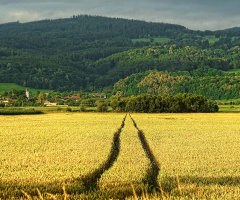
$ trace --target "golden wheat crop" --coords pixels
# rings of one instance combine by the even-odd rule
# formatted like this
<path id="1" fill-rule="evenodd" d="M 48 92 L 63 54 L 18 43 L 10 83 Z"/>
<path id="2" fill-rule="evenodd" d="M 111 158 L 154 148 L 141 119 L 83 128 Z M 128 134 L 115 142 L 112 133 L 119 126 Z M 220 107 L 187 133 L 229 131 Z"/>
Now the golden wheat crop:
<path id="1" fill-rule="evenodd" d="M 141 183 L 141 180 L 145 174 L 146 169 L 149 164 L 149 162 L 145 154 L 140 141 L 138 138 L 137 131 L 133 125 L 129 117 L 126 117 L 125 127 L 122 132 L 120 137 L 121 141 L 121 147 L 119 156 L 117 160 L 114 164 L 112 168 L 105 173 L 102 177 L 100 181 L 103 187 L 106 185 L 120 185 L 119 187 L 126 185 L 124 184 L 129 184 L 134 182 Z"/>
<path id="2" fill-rule="evenodd" d="M 17 198 L 24 196 L 22 190 L 32 196 L 38 196 L 38 192 L 49 193 L 55 197 L 63 198 L 55 194 L 63 193 L 62 188 L 65 183 L 67 192 L 72 199 L 100 199 L 122 197 L 120 193 L 125 193 L 125 197 L 134 194 L 131 185 L 138 191 L 143 187 L 142 179 L 146 175 L 150 162 L 145 153 L 138 137 L 138 132 L 128 115 L 120 136 L 120 152 L 112 167 L 103 173 L 98 183 L 98 189 L 93 193 L 84 192 L 81 187 L 81 176 L 91 173 L 105 162 L 108 157 L 111 147 L 114 133 L 121 126 L 124 114 L 76 113 L 49 113 L 49 114 L 30 116 L 0 116 L 0 199 Z M 161 193 L 152 195 L 152 198 L 179 199 L 239 199 L 240 193 L 240 149 L 239 145 L 240 141 L 240 113 L 220 113 L 216 114 L 131 114 L 137 124 L 138 128 L 143 131 L 150 147 L 162 167 L 158 177 Z M 76 178 L 80 181 L 75 183 Z M 69 181 L 75 182 L 70 185 Z M 148 192 L 144 191 L 146 197 Z"/>
<path id="3" fill-rule="evenodd" d="M 138 125 L 144 132 L 155 155 L 160 162 L 162 167 L 159 179 L 164 184 L 168 185 L 170 180 L 177 179 L 178 175 L 182 194 L 185 197 L 182 199 L 189 199 L 201 197 L 199 192 L 208 199 L 239 199 L 240 195 L 240 133 L 240 114 L 234 113 L 217 113 L 213 114 L 134 114 L 132 115 Z M 171 191 L 173 196 L 180 191 L 176 185 L 175 190 Z"/>
<path id="4" fill-rule="evenodd" d="M 34 116 L 0 116 L 0 180 L 1 188 L 10 187 L 8 181 L 13 182 L 18 185 L 31 185 L 44 184 L 55 181 L 60 182 L 70 178 L 75 178 L 87 173 L 96 168 L 107 158 L 111 144 L 113 133 L 121 123 L 124 114 L 93 114 L 95 113 L 75 114 L 58 113 L 56 114 L 49 114 Z M 0 189 L 0 195 L 5 191 Z"/>

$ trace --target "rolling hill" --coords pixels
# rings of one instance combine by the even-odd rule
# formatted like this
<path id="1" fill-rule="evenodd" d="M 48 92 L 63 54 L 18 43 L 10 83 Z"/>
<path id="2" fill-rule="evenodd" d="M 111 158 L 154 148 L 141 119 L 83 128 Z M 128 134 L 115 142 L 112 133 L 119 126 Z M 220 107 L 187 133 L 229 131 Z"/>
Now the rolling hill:
<path id="1" fill-rule="evenodd" d="M 59 91 L 82 90 L 87 91 L 100 90 L 106 87 L 111 88 L 119 79 L 123 79 L 133 74 L 150 70 L 187 71 L 191 72 L 203 65 L 222 70 L 238 69 L 240 64 L 239 60 L 240 32 L 227 30 L 223 31 L 193 31 L 179 25 L 160 23 L 155 23 L 117 18 L 84 15 L 80 15 L 65 19 L 51 20 L 47 20 L 25 23 L 9 23 L 0 25 L 0 83 L 15 83 L 25 87 L 48 89 Z"/>

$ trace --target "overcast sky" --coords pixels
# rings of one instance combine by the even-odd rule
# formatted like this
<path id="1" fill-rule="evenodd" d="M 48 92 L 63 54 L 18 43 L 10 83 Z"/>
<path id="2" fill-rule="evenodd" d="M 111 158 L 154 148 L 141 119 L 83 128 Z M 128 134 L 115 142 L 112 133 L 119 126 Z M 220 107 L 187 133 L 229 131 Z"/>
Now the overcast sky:
<path id="1" fill-rule="evenodd" d="M 240 28 L 240 0 L 0 0 L 0 23 L 15 22 L 13 21 L 26 22 L 47 19 L 67 18 L 74 15 L 83 14 L 96 15 L 112 17 L 117 17 L 143 20 L 148 21 L 169 23 L 182 25 L 190 29 L 199 30 L 217 30 L 239 26 Z"/>

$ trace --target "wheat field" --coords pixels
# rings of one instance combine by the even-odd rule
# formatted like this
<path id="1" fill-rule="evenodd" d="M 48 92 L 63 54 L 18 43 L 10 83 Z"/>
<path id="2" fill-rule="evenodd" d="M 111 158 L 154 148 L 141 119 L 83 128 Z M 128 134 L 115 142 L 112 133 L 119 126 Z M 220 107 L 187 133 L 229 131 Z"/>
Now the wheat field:
<path id="1" fill-rule="evenodd" d="M 158 185 L 154 191 L 149 190 L 143 180 L 149 172 L 150 161 L 139 138 L 138 132 L 128 114 L 124 121 L 125 113 L 49 113 L 49 114 L 30 116 L 0 116 L 0 199 L 112 199 L 137 199 L 132 195 L 135 190 L 139 198 L 146 199 L 239 199 L 240 193 L 240 150 L 239 146 L 240 140 L 240 113 L 189 114 L 131 114 L 139 129 L 142 130 L 155 157 L 160 164 L 160 170 L 157 176 Z M 97 187 L 85 190 L 82 177 L 89 177 L 89 186 L 95 185 Z M 116 141 L 120 141 L 120 147 L 116 146 L 117 142 L 113 143 L 113 137 L 117 129 L 119 134 Z M 111 148 L 113 157 L 112 162 L 107 169 L 103 163 L 108 163 Z M 100 174 L 99 179 L 92 179 L 94 172 Z"/>

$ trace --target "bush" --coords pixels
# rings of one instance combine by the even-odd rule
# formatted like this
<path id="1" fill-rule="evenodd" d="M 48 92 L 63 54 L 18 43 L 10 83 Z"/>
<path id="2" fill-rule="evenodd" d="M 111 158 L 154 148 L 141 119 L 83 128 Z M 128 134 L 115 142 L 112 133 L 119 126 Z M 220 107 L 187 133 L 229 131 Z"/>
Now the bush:
<path id="1" fill-rule="evenodd" d="M 118 99 L 115 97 L 113 97 L 111 100 L 111 106 L 115 111 L 118 107 L 119 102 Z"/>
<path id="2" fill-rule="evenodd" d="M 108 110 L 108 104 L 105 102 L 99 102 L 97 106 L 97 111 L 100 112 L 107 112 Z"/>
<path id="3" fill-rule="evenodd" d="M 72 109 L 69 107 L 67 107 L 66 110 L 68 112 L 72 112 Z"/>
<path id="4" fill-rule="evenodd" d="M 80 111 L 83 112 L 87 111 L 86 110 L 86 107 L 83 105 L 80 106 Z"/>
<path id="5" fill-rule="evenodd" d="M 60 99 L 59 99 L 55 102 L 57 102 L 57 105 L 64 105 L 64 101 Z"/>
<path id="6" fill-rule="evenodd" d="M 81 101 L 81 105 L 88 107 L 94 107 L 95 105 L 95 101 L 97 100 L 93 99 L 85 99 Z"/>

